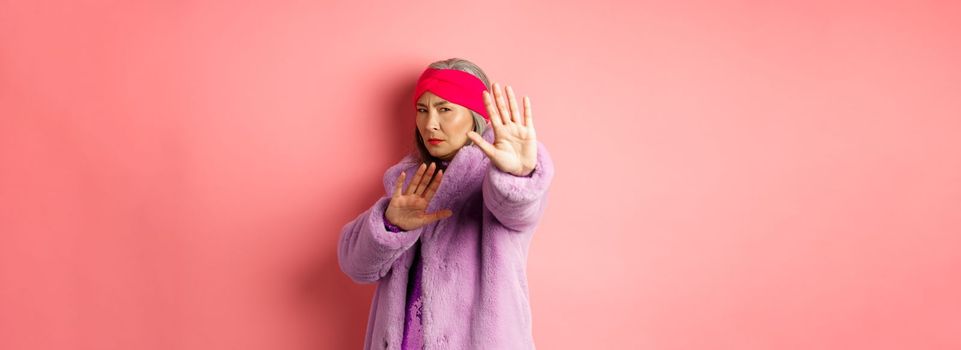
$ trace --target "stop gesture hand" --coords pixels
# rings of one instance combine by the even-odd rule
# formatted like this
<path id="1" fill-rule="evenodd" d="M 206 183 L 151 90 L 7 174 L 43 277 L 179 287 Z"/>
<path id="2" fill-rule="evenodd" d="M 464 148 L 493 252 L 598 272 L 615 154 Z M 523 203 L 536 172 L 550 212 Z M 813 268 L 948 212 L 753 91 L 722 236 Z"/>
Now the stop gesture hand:
<path id="1" fill-rule="evenodd" d="M 487 156 L 496 167 L 504 172 L 519 176 L 527 176 L 534 170 L 537 159 L 537 145 L 529 97 L 525 96 L 523 100 L 523 112 L 518 108 L 513 89 L 508 85 L 506 89 L 506 97 L 498 83 L 493 83 L 494 96 L 488 91 L 483 92 L 484 102 L 490 118 L 491 126 L 494 130 L 494 144 L 489 143 L 479 134 L 470 130 L 467 135 Z"/>

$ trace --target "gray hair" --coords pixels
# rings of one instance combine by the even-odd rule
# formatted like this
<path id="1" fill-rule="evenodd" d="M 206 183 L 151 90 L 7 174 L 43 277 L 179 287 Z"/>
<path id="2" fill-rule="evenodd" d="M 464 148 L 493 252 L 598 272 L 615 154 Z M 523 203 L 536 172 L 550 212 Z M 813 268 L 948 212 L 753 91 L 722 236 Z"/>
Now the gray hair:
<path id="1" fill-rule="evenodd" d="M 431 63 L 428 67 L 438 69 L 453 69 L 463 71 L 471 74 L 479 78 L 484 84 L 487 89 L 490 90 L 490 84 L 488 78 L 481 68 L 472 62 L 465 59 L 455 57 Z M 447 168 L 442 166 L 441 160 L 431 155 L 424 145 L 423 140 L 417 128 L 415 126 L 415 145 L 420 161 L 426 163 L 435 162 L 440 169 Z M 479 134 L 483 135 L 487 127 L 486 122 L 483 116 L 473 110 L 469 110 L 472 115 L 474 124 L 473 131 Z M 474 142 L 468 138 L 466 145 L 470 145 Z"/>

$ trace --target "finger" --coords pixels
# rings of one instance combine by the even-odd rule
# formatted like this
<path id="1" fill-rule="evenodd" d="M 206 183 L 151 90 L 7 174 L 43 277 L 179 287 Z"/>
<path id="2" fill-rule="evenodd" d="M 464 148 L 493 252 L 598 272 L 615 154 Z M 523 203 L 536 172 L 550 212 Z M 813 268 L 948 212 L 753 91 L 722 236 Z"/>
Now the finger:
<path id="1" fill-rule="evenodd" d="M 421 196 L 425 190 L 428 186 L 431 177 L 434 173 L 436 168 L 436 163 L 432 161 L 429 167 L 428 167 L 424 177 L 422 177 L 421 181 L 418 185 L 414 193 L 416 195 Z"/>
<path id="2" fill-rule="evenodd" d="M 408 185 L 405 195 L 409 195 L 413 194 L 413 193 L 421 179 L 426 168 L 426 163 L 421 163 L 415 175 L 411 181 Z"/>
<path id="3" fill-rule="evenodd" d="M 396 179 L 393 193 L 392 197 L 397 197 L 401 195 L 401 191 L 404 180 L 406 176 L 406 173 L 402 171 L 402 172 L 398 178 Z"/>
<path id="4" fill-rule="evenodd" d="M 446 218 L 452 216 L 453 214 L 452 210 L 448 209 L 444 209 L 433 213 L 426 214 L 425 218 L 426 222 L 427 223 L 428 223 Z"/>
<path id="5" fill-rule="evenodd" d="M 500 85 L 498 83 L 494 83 L 494 93 L 496 105 L 503 122 L 505 125 L 511 123 L 510 113 L 507 107 L 504 95 Z"/>
<path id="6" fill-rule="evenodd" d="M 492 127 L 496 129 L 504 124 L 496 107 L 494 106 L 493 97 L 489 91 L 484 91 L 484 103 L 491 121 Z"/>
<path id="7" fill-rule="evenodd" d="M 529 128 L 533 128 L 533 118 L 531 110 L 531 105 L 530 100 L 528 96 L 525 96 L 523 101 L 524 107 L 524 113 L 525 125 Z"/>
<path id="8" fill-rule="evenodd" d="M 443 169 L 440 169 L 425 192 L 424 197 L 428 203 L 432 199 L 438 188 L 442 180 L 443 174 Z"/>
<path id="9" fill-rule="evenodd" d="M 488 157 L 493 158 L 493 154 L 495 154 L 496 148 L 481 137 L 481 135 L 473 131 L 469 131 L 468 136 Z"/>
<path id="10" fill-rule="evenodd" d="M 521 116 L 521 112 L 517 104 L 515 95 L 513 90 L 511 86 L 507 86 L 507 93 L 512 121 L 516 123 L 522 123 Z"/>

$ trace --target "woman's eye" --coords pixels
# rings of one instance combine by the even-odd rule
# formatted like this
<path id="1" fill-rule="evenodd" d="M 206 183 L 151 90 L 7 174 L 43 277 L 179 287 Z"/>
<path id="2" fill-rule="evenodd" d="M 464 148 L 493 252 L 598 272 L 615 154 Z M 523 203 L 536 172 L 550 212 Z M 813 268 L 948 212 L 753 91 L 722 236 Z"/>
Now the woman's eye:
<path id="1" fill-rule="evenodd" d="M 425 113 L 427 112 L 426 109 L 420 108 L 419 109 L 418 107 L 417 112 L 421 113 Z M 449 111 L 452 109 L 444 107 L 443 107 L 439 109 L 443 112 Z"/>

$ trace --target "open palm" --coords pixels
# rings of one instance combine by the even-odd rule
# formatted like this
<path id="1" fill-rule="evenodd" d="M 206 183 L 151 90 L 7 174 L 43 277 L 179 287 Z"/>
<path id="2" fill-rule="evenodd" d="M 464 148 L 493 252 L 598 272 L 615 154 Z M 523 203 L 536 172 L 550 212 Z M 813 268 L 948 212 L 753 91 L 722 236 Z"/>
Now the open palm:
<path id="1" fill-rule="evenodd" d="M 438 220 L 446 218 L 453 214 L 449 208 L 431 213 L 426 213 L 427 208 L 442 181 L 443 170 L 438 170 L 432 181 L 430 174 L 433 174 L 437 164 L 433 163 L 428 167 L 422 163 L 405 192 L 402 188 L 406 175 L 403 171 L 395 182 L 394 191 L 385 213 L 388 221 L 406 231 L 412 230 Z"/>
<path id="2" fill-rule="evenodd" d="M 513 90 L 509 85 L 505 96 L 497 82 L 492 85 L 494 92 L 494 97 L 487 91 L 483 92 L 484 101 L 491 121 L 491 126 L 494 130 L 494 144 L 489 143 L 479 134 L 473 131 L 469 131 L 467 136 L 486 154 L 497 168 L 504 172 L 519 176 L 527 176 L 535 169 L 537 158 L 537 145 L 529 97 L 525 96 L 523 100 L 523 113 L 518 107 Z"/>

